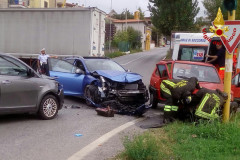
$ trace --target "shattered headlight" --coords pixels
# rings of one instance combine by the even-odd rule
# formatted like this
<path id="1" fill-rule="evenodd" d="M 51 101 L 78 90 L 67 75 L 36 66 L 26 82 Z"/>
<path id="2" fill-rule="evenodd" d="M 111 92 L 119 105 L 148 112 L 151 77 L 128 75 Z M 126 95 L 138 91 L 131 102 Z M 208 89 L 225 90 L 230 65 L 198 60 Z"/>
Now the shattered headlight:
<path id="1" fill-rule="evenodd" d="M 107 82 L 105 78 L 102 76 L 100 76 L 100 79 L 102 83 L 102 89 L 104 92 L 107 88 L 106 87 L 106 82 Z"/>

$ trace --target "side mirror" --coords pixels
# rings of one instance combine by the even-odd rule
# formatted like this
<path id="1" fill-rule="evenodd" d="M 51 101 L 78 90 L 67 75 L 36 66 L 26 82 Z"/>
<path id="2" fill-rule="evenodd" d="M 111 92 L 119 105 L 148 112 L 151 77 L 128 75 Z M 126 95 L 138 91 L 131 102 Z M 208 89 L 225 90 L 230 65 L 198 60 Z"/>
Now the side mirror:
<path id="1" fill-rule="evenodd" d="M 78 74 L 84 74 L 84 70 L 83 72 L 82 70 L 78 68 L 79 69 L 76 69 L 75 73 Z"/>
<path id="2" fill-rule="evenodd" d="M 130 69 L 127 69 L 127 72 L 131 72 Z"/>
<path id="3" fill-rule="evenodd" d="M 27 72 L 27 76 L 30 77 L 34 77 L 35 75 L 34 71 L 32 69 L 28 69 Z"/>

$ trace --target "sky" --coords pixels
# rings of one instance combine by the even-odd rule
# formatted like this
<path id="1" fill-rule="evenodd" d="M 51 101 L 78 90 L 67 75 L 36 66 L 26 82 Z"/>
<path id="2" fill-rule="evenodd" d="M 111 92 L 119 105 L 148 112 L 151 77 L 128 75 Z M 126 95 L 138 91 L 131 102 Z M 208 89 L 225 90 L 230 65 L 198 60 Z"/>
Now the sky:
<path id="1" fill-rule="evenodd" d="M 78 3 L 78 5 L 83 5 L 87 7 L 96 7 L 102 10 L 107 13 L 109 13 L 112 7 L 117 13 L 121 13 L 122 11 L 126 10 L 126 8 L 131 12 L 133 13 L 140 7 L 146 16 L 150 16 L 150 12 L 149 12 L 147 7 L 149 2 L 149 0 L 67 0 L 67 3 Z M 201 2 L 203 0 L 198 0 L 199 2 L 200 11 L 197 17 L 204 16 L 204 8 Z M 166 1 L 167 3 L 167 0 Z"/>

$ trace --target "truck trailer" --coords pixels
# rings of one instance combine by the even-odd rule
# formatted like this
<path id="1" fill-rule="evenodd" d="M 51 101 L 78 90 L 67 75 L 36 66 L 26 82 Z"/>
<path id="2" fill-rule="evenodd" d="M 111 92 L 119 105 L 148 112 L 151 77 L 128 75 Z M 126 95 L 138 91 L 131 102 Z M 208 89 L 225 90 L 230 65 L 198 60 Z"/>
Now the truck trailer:
<path id="1" fill-rule="evenodd" d="M 23 60 L 29 64 L 35 60 L 39 54 L 42 48 L 46 48 L 46 53 L 50 55 L 65 56 L 71 55 L 72 56 L 104 56 L 105 21 L 106 13 L 94 7 L 89 8 L 73 8 L 69 9 L 65 8 L 57 9 L 0 9 L 0 52 L 9 53 Z"/>

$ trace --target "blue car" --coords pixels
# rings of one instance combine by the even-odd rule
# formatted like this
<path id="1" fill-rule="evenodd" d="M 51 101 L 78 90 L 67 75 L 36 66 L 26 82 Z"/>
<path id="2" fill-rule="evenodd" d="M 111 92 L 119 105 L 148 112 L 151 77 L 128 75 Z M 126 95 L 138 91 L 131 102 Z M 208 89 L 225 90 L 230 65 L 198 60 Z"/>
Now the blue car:
<path id="1" fill-rule="evenodd" d="M 115 109 L 120 113 L 125 114 L 135 114 L 142 115 L 148 106 L 144 104 L 149 100 L 148 92 L 145 86 L 142 81 L 142 77 L 136 73 L 128 72 L 121 66 L 117 63 L 108 58 L 92 57 L 68 57 L 63 60 L 54 58 L 48 58 L 49 70 L 49 74 L 51 77 L 55 77 L 58 82 L 63 85 L 64 95 L 75 96 L 85 98 L 87 105 L 98 107 L 105 107 L 109 106 Z"/>

